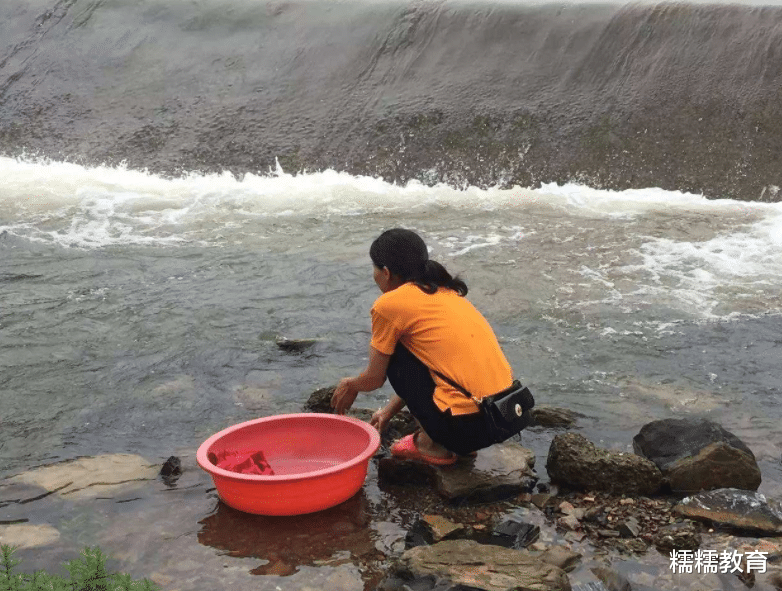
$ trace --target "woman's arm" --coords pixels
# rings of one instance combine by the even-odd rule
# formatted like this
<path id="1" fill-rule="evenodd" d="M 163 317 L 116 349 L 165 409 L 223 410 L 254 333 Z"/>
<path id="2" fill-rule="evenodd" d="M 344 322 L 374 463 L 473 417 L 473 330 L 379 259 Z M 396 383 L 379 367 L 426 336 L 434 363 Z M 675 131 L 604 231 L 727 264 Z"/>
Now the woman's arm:
<path id="1" fill-rule="evenodd" d="M 338 384 L 332 397 L 331 404 L 337 414 L 344 414 L 352 405 L 358 393 L 372 391 L 382 386 L 386 378 L 386 373 L 391 356 L 381 353 L 370 345 L 369 356 L 369 361 L 366 369 L 359 376 L 344 378 Z"/>

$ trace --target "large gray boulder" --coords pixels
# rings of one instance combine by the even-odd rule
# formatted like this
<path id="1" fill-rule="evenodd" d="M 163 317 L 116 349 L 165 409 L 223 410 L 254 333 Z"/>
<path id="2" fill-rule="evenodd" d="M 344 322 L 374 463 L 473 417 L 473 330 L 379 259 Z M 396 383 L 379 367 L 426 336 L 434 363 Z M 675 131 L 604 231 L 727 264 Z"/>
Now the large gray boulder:
<path id="1" fill-rule="evenodd" d="M 395 575 L 405 579 L 417 579 L 427 577 L 434 577 L 452 582 L 453 584 L 484 591 L 570 591 L 571 587 L 566 572 L 524 552 L 491 545 L 484 545 L 468 540 L 441 541 L 431 546 L 420 546 L 406 551 L 392 568 Z"/>
<path id="2" fill-rule="evenodd" d="M 462 458 L 454 465 L 439 467 L 417 461 L 399 459 L 392 456 L 380 459 L 378 470 L 378 475 L 381 483 L 388 484 L 434 486 L 443 497 L 450 501 L 489 502 L 514 497 L 523 492 L 531 491 L 538 479 L 533 467 L 535 462 L 535 453 L 514 442 L 503 442 L 478 451 L 476 458 Z"/>
<path id="3" fill-rule="evenodd" d="M 688 518 L 717 523 L 753 533 L 760 532 L 767 534 L 778 535 L 782 534 L 782 506 L 779 502 L 767 501 L 766 497 L 759 493 L 739 489 L 727 488 L 703 492 L 686 498 L 673 508 L 675 513 Z"/>
<path id="4" fill-rule="evenodd" d="M 633 453 L 619 452 L 598 448 L 583 436 L 575 433 L 567 433 L 555 436 L 550 447 L 546 466 L 551 480 L 575 488 L 603 492 L 648 495 L 656 493 L 660 487 L 662 476 L 658 468 L 650 461 Z"/>
<path id="5" fill-rule="evenodd" d="M 636 453 L 654 462 L 662 472 L 665 481 L 669 484 L 672 491 L 688 493 L 723 488 L 737 488 L 756 491 L 761 482 L 761 474 L 753 453 L 741 440 L 718 424 L 704 419 L 683 418 L 655 421 L 644 426 L 632 441 Z"/>

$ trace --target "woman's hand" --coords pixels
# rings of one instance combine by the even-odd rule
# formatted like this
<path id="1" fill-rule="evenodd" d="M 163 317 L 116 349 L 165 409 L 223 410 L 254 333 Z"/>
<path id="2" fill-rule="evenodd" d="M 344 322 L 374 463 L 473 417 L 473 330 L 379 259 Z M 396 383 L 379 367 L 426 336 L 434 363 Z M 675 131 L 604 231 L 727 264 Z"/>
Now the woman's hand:
<path id="1" fill-rule="evenodd" d="M 372 416 L 370 421 L 370 425 L 374 427 L 381 433 L 386 429 L 390 421 L 393 417 L 395 413 L 391 413 L 387 407 L 377 410 Z"/>
<path id="2" fill-rule="evenodd" d="M 380 409 L 373 414 L 369 423 L 381 433 L 385 430 L 393 417 L 405 406 L 405 402 L 398 395 L 394 394 L 389 402 L 385 407 Z"/>
<path id="3" fill-rule="evenodd" d="M 359 391 L 354 382 L 354 378 L 344 378 L 338 383 L 331 400 L 331 405 L 335 410 L 336 413 L 341 415 L 350 409 L 356 398 Z"/>

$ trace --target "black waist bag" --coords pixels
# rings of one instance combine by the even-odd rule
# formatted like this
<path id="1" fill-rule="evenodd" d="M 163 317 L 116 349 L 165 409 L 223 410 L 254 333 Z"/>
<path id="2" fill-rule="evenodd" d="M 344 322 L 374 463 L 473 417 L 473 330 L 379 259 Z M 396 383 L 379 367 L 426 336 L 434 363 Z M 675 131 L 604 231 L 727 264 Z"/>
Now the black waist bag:
<path id="1" fill-rule="evenodd" d="M 514 380 L 510 387 L 496 394 L 477 400 L 470 392 L 439 372 L 432 370 L 441 378 L 473 400 L 479 407 L 488 431 L 494 443 L 500 443 L 521 431 L 532 422 L 531 410 L 535 404 L 533 396 L 528 388 L 522 385 L 518 380 Z"/>

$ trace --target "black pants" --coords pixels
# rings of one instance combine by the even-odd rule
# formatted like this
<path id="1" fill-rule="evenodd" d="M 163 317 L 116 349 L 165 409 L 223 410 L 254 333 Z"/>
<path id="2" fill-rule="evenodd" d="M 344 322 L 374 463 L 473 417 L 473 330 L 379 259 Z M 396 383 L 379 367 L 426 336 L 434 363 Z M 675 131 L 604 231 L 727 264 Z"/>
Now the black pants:
<path id="1" fill-rule="evenodd" d="M 435 384 L 427 366 L 399 342 L 390 360 L 387 372 L 387 378 L 398 396 L 404 400 L 410 413 L 417 419 L 423 429 L 433 440 L 456 454 L 465 455 L 473 451 L 487 447 L 493 443 L 487 431 L 480 412 L 453 416 L 449 410 L 443 412 L 438 408 L 433 399 Z"/>

